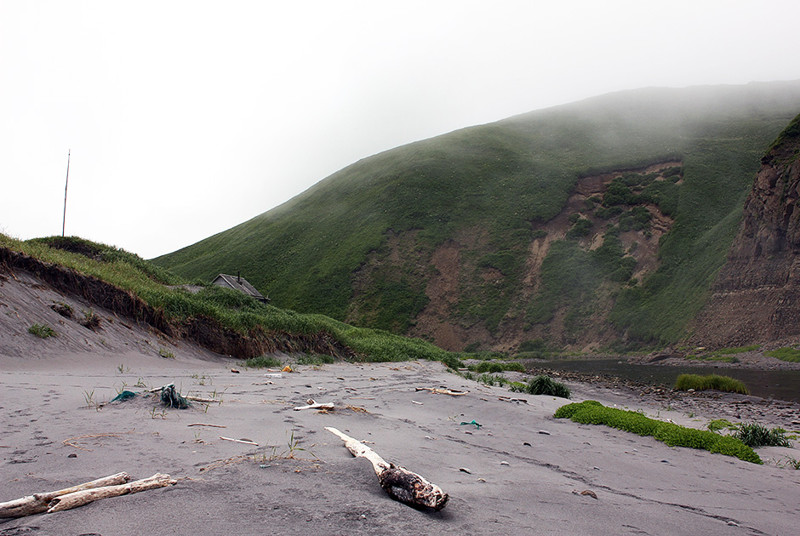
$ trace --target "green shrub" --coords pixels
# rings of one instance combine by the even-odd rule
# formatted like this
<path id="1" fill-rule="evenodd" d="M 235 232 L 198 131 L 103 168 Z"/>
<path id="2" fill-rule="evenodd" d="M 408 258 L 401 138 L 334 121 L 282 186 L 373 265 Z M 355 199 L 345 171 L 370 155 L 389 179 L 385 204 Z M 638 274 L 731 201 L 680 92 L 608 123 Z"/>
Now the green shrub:
<path id="1" fill-rule="evenodd" d="M 696 391 L 707 390 L 714 390 L 744 394 L 749 394 L 749 391 L 743 382 L 727 376 L 715 375 L 714 374 L 702 376 L 693 374 L 680 374 L 676 380 L 675 389 L 685 391 L 692 389 Z"/>
<path id="2" fill-rule="evenodd" d="M 608 408 L 595 401 L 584 401 L 563 406 L 555 412 L 554 418 L 568 418 L 575 422 L 586 424 L 604 425 L 645 436 L 650 436 L 670 446 L 677 446 L 701 449 L 736 457 L 745 461 L 761 464 L 761 459 L 750 447 L 737 438 L 729 436 L 724 436 L 708 431 L 693 429 L 649 418 L 638 412 Z"/>
<path id="3" fill-rule="evenodd" d="M 544 395 L 560 397 L 569 399 L 571 395 L 569 388 L 564 384 L 556 381 L 545 375 L 539 375 L 532 379 L 528 383 L 524 388 L 524 392 L 534 395 Z"/>
<path id="4" fill-rule="evenodd" d="M 263 356 L 260 356 L 248 359 L 245 362 L 245 366 L 252 368 L 277 368 L 282 366 L 282 362 L 274 356 L 261 355 Z"/>
<path id="5" fill-rule="evenodd" d="M 732 435 L 748 446 L 755 448 L 763 446 L 772 446 L 791 447 L 791 443 L 786 436 L 786 431 L 781 428 L 777 428 L 769 429 L 762 425 L 754 423 L 744 423 L 739 426 L 737 431 Z"/>
<path id="6" fill-rule="evenodd" d="M 57 333 L 51 328 L 48 325 L 36 323 L 29 327 L 28 332 L 33 335 L 40 338 L 45 339 L 45 338 L 57 336 Z"/>

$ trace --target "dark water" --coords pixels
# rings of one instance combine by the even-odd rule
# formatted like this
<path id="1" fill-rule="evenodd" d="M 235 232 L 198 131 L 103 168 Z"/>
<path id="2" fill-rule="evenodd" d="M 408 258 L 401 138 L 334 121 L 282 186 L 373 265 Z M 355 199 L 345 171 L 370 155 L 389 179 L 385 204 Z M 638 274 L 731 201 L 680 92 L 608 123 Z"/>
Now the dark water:
<path id="1" fill-rule="evenodd" d="M 601 359 L 597 360 L 566 360 L 548 361 L 532 360 L 525 363 L 530 367 L 586 373 L 603 374 L 640 382 L 673 387 L 678 375 L 687 373 L 703 375 L 716 374 L 729 376 L 744 381 L 753 396 L 800 402 L 800 370 L 756 370 L 699 366 L 671 366 L 637 365 L 614 359 Z"/>

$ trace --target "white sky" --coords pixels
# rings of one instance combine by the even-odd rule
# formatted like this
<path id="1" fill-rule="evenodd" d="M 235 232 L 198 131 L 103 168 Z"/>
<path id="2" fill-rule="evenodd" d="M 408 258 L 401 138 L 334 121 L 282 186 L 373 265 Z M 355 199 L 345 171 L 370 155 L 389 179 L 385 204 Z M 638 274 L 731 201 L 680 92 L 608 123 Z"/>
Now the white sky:
<path id="1" fill-rule="evenodd" d="M 461 128 L 613 91 L 650 86 L 681 86 L 800 79 L 797 43 L 800 4 L 797 0 L 541 1 L 470 0 L 260 1 L 74 1 L 0 0 L 0 231 L 22 239 L 61 234 L 67 152 L 72 149 L 65 233 L 122 247 L 147 258 L 172 251 L 233 226 L 278 205 L 350 163 L 380 151 Z"/>

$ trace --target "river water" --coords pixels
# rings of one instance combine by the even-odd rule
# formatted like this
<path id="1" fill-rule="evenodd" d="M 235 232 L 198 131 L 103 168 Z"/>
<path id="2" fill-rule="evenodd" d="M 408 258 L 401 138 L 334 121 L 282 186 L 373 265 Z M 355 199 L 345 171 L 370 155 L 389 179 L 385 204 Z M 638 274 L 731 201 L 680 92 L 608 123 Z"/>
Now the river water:
<path id="1" fill-rule="evenodd" d="M 584 373 L 592 373 L 613 376 L 623 379 L 669 387 L 673 387 L 679 374 L 696 374 L 700 375 L 717 374 L 733 377 L 744 382 L 752 395 L 800 403 L 800 370 L 759 370 L 701 366 L 665 366 L 632 364 L 618 359 L 582 359 L 580 360 L 557 360 L 553 361 L 531 360 L 524 362 L 526 367 L 543 368 L 561 371 L 568 371 Z"/>

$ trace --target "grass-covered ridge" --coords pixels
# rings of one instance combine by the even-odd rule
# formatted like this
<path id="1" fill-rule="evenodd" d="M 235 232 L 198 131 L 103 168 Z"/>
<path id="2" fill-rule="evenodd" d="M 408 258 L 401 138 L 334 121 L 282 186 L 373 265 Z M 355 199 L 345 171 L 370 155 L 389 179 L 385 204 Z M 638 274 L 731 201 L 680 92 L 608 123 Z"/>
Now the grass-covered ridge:
<path id="1" fill-rule="evenodd" d="M 336 348 L 353 359 L 368 361 L 395 361 L 413 359 L 441 360 L 453 367 L 459 363 L 456 356 L 422 340 L 403 337 L 378 330 L 354 327 L 322 315 L 302 314 L 265 304 L 236 291 L 208 285 L 195 294 L 178 286 L 187 282 L 165 270 L 123 250 L 72 237 L 66 239 L 59 237 L 21 241 L 0 234 L 0 250 L 5 262 L 13 262 L 14 255 L 23 254 L 43 263 L 56 265 L 96 279 L 133 294 L 164 317 L 180 331 L 193 322 L 203 321 L 205 326 L 215 326 L 225 330 L 231 330 L 243 336 L 268 341 L 271 337 L 283 344 L 283 348 L 291 348 L 295 341 L 304 341 L 314 337 L 330 341 L 331 348 Z"/>
<path id="2" fill-rule="evenodd" d="M 459 245 L 458 294 L 447 306 L 448 324 L 473 326 L 474 337 L 489 347 L 503 336 L 523 340 L 541 338 L 558 348 L 569 340 L 548 327 L 565 318 L 566 330 L 581 334 L 585 320 L 603 309 L 611 312 L 603 330 L 638 345 L 672 343 L 685 335 L 684 328 L 702 306 L 710 286 L 735 235 L 743 202 L 765 150 L 800 108 L 800 82 L 718 88 L 656 89 L 619 93 L 465 129 L 368 157 L 334 174 L 287 203 L 235 227 L 156 260 L 158 264 L 187 277 L 208 280 L 220 272 L 241 273 L 279 306 L 403 333 L 414 331 L 417 317 L 429 303 L 428 283 L 437 273 L 433 252 L 450 242 Z M 664 181 L 636 189 L 620 181 L 601 201 L 602 215 L 619 210 L 619 229 L 589 229 L 586 218 L 576 218 L 568 240 L 551 248 L 540 275 L 526 274 L 531 246 L 548 222 L 559 215 L 580 178 L 606 171 L 632 169 L 670 160 L 682 162 L 680 185 Z M 658 269 L 641 282 L 629 279 L 635 268 L 625 250 L 615 246 L 614 232 L 647 231 L 648 216 L 629 193 L 646 197 L 675 222 L 658 246 Z M 609 248 L 598 254 L 577 247 L 575 242 L 594 232 L 608 235 Z M 612 303 L 598 303 L 598 289 L 604 289 Z M 574 274 L 577 285 L 564 285 L 562 274 Z M 405 239 L 404 250 L 392 249 L 393 238 Z M 578 296 L 577 300 L 564 296 L 563 288 Z M 539 289 L 537 293 L 524 292 L 526 285 Z"/>
<path id="3" fill-rule="evenodd" d="M 706 450 L 731 456 L 753 463 L 761 464 L 762 461 L 752 448 L 746 445 L 739 439 L 705 430 L 699 430 L 649 418 L 638 412 L 606 407 L 596 401 L 588 400 L 583 402 L 570 404 L 560 407 L 553 416 L 557 418 L 568 418 L 575 422 L 584 424 L 605 425 L 643 436 L 650 436 L 670 446 L 679 446 Z"/>

